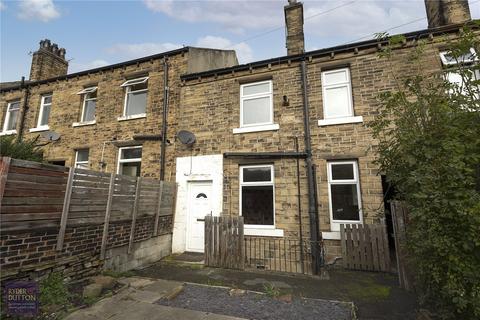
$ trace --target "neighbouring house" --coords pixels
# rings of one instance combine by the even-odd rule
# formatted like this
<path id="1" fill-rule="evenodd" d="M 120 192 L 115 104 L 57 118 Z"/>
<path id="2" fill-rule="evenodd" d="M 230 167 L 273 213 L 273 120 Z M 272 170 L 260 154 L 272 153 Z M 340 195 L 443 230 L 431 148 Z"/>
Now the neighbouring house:
<path id="1" fill-rule="evenodd" d="M 303 3 L 291 1 L 285 7 L 287 56 L 239 65 L 234 52 L 189 47 L 74 74 L 68 74 L 64 50 L 44 39 L 33 57 L 30 81 L 2 84 L 0 91 L 0 106 L 2 110 L 2 135 L 15 134 L 20 137 L 40 136 L 55 140 L 43 147 L 45 158 L 53 163 L 131 175 L 158 177 L 178 184 L 172 248 L 173 252 L 204 251 L 203 222 L 198 220 L 207 215 L 240 215 L 244 217 L 246 236 L 324 240 L 327 261 L 341 255 L 339 230 L 342 223 L 363 224 L 381 223 L 384 218 L 384 188 L 372 148 L 376 143 L 367 124 L 377 113 L 379 92 L 396 88 L 391 64 L 377 55 L 388 40 L 371 40 L 305 52 L 303 30 Z M 430 28 L 405 34 L 405 43 L 395 48 L 392 65 L 404 75 L 411 73 L 409 56 L 419 39 L 428 40 L 423 66 L 428 72 L 442 74 L 451 65 L 444 53 L 447 39 L 455 39 L 464 23 L 470 20 L 468 1 L 425 1 Z M 188 130 L 197 138 L 193 144 L 184 144 L 176 137 L 180 130 Z M 455 82 L 455 74 L 450 71 L 449 76 Z"/>

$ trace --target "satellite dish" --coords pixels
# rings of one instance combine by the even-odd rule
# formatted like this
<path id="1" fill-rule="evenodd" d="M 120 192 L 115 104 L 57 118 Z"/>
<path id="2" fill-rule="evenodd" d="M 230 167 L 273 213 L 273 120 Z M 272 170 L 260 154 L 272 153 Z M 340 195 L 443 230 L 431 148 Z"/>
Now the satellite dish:
<path id="1" fill-rule="evenodd" d="M 41 133 L 42 138 L 43 138 L 49 141 L 56 141 L 60 139 L 60 134 L 53 131 L 46 131 Z"/>
<path id="2" fill-rule="evenodd" d="M 186 145 L 189 146 L 193 145 L 196 141 L 196 137 L 195 136 L 192 132 L 186 130 L 182 130 L 177 133 L 177 136 L 181 143 Z"/>

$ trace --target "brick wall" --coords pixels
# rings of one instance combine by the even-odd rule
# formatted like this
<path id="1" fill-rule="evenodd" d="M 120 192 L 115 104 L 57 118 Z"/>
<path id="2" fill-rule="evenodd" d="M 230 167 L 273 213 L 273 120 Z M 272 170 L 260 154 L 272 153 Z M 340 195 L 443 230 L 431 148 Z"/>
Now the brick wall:
<path id="1" fill-rule="evenodd" d="M 26 231 L 0 235 L 0 263 L 2 267 L 2 280 L 9 279 L 22 279 L 26 278 L 37 279 L 53 271 L 62 271 L 66 279 L 81 279 L 99 273 L 106 262 L 100 259 L 100 253 L 103 225 L 83 225 L 67 227 L 65 235 L 64 246 L 61 251 L 56 251 L 58 228 L 53 228 L 35 231 Z M 131 221 L 110 222 L 107 249 L 128 246 L 131 227 Z M 154 217 L 142 217 L 137 219 L 134 242 L 140 243 L 153 238 Z M 159 237 L 170 236 L 172 228 L 172 215 L 160 217 Z"/>

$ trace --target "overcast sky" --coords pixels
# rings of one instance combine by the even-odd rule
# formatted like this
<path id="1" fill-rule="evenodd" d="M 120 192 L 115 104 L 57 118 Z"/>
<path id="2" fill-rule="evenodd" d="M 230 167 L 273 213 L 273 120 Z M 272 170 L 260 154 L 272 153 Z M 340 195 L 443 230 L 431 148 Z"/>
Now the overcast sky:
<path id="1" fill-rule="evenodd" d="M 198 1 L 149 0 L 128 1 L 124 0 L 84 1 L 25 0 L 21 1 L 0 0 L 0 81 L 15 81 L 24 76 L 28 78 L 31 59 L 30 53 L 38 49 L 39 40 L 47 38 L 67 49 L 67 58 L 70 62 L 69 73 L 80 71 L 174 49 L 186 45 L 236 50 L 240 63 L 248 62 L 286 55 L 283 7 L 288 0 Z M 427 27 L 423 0 L 385 0 L 381 1 L 367 0 L 304 0 L 304 6 L 306 51 L 313 50 L 371 38 L 374 33 L 388 30 L 392 34 L 423 29 Z M 469 0 L 472 19 L 480 18 L 480 0 Z"/>

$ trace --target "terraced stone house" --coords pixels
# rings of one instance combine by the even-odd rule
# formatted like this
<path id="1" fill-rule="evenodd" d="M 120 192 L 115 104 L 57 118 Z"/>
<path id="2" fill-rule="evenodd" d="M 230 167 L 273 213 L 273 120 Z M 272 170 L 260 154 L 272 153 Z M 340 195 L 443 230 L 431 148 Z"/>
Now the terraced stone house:
<path id="1" fill-rule="evenodd" d="M 68 75 L 64 50 L 44 39 L 33 57 L 30 80 L 19 83 L 1 84 L 2 135 L 16 134 L 18 138 L 31 138 L 40 135 L 42 139 L 54 139 L 44 149 L 45 158 L 53 163 L 118 173 L 156 177 L 178 183 L 172 250 L 176 252 L 204 250 L 203 217 L 207 215 L 240 215 L 244 217 L 246 236 L 323 240 L 328 262 L 340 255 L 340 223 L 366 224 L 385 223 L 384 195 L 386 191 L 384 179 L 375 164 L 374 141 L 368 123 L 375 118 L 379 105 L 377 93 L 395 88 L 394 71 L 403 76 L 412 72 L 409 56 L 419 39 L 428 40 L 423 65 L 425 72 L 440 74 L 453 67 L 445 58 L 446 40 L 458 37 L 460 28 L 471 19 L 467 1 L 425 1 L 429 24 L 428 29 L 405 34 L 405 42 L 396 48 L 391 63 L 378 55 L 387 40 L 371 40 L 304 52 L 303 4 L 292 0 L 285 7 L 287 56 L 238 65 L 235 52 L 188 47 L 118 64 Z M 195 143 L 184 144 L 176 136 L 183 129 L 195 134 Z M 455 72 L 449 70 L 450 79 L 455 80 Z"/>

